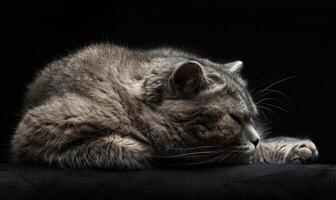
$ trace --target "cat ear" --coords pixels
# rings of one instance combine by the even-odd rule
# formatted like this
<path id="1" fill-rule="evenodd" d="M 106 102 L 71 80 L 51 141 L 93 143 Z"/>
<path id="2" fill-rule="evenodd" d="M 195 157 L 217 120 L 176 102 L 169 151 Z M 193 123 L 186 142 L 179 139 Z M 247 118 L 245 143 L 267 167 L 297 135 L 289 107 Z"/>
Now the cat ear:
<path id="1" fill-rule="evenodd" d="M 225 66 L 227 66 L 230 72 L 234 72 L 237 73 L 241 71 L 239 70 L 241 70 L 243 66 L 243 62 L 241 61 L 236 61 L 234 62 L 226 63 Z"/>
<path id="2" fill-rule="evenodd" d="M 177 96 L 194 94 L 201 90 L 205 83 L 205 77 L 204 73 L 203 68 L 200 63 L 199 63 L 195 61 L 187 61 L 185 62 L 179 63 L 172 73 L 169 79 L 169 83 L 168 85 L 171 92 Z"/>

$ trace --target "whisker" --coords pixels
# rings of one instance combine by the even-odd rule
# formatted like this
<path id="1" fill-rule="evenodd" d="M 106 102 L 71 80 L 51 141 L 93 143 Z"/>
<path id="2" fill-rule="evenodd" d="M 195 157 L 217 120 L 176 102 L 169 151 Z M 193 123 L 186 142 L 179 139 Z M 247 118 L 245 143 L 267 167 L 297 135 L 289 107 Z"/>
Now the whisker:
<path id="1" fill-rule="evenodd" d="M 241 151 L 235 148 L 229 147 L 231 148 L 227 148 L 211 151 L 204 151 L 187 153 L 174 155 L 155 155 L 153 156 L 155 160 L 153 161 L 160 165 L 177 166 L 193 166 L 210 164 L 214 164 L 222 161 L 229 157 L 233 154 L 237 154 L 241 153 Z"/>
<path id="2" fill-rule="evenodd" d="M 193 160 L 186 162 L 187 161 L 175 163 L 170 163 L 167 165 L 174 166 L 186 167 L 189 166 L 197 166 L 204 165 L 213 164 L 219 161 L 221 156 L 221 154 L 217 154 L 219 155 L 211 155 L 214 157 L 208 157 L 203 160 L 195 160 L 195 161 Z"/>
<path id="3" fill-rule="evenodd" d="M 280 100 L 275 98 L 266 98 L 262 99 L 260 101 L 256 102 L 256 105 L 258 105 L 258 104 L 268 100 L 272 100 L 277 101 L 281 103 L 284 103 Z"/>
<path id="4" fill-rule="evenodd" d="M 274 111 L 271 109 L 267 107 L 262 105 L 259 105 L 257 106 L 263 109 L 265 109 L 273 113 Z"/>
<path id="5" fill-rule="evenodd" d="M 269 75 L 265 77 L 259 79 L 251 83 L 251 85 L 255 85 L 254 88 L 253 87 L 250 91 L 250 93 L 253 93 L 256 89 L 257 91 L 258 86 L 260 85 L 261 87 L 261 84 L 256 85 L 256 83 L 258 83 L 265 80 L 268 81 L 266 80 L 277 74 L 276 72 L 274 73 Z"/>
<path id="6" fill-rule="evenodd" d="M 259 104 L 258 107 L 264 109 L 271 112 L 269 113 L 273 115 L 271 115 L 269 116 L 275 115 L 274 111 L 271 109 L 265 106 Z M 268 121 L 272 121 L 272 118 L 270 117 L 266 114 L 265 113 L 266 112 L 262 112 L 266 115 L 265 116 Z"/>
<path id="7" fill-rule="evenodd" d="M 236 154 L 233 154 L 230 156 L 227 157 L 231 159 L 228 160 L 231 161 L 239 156 L 239 153 L 234 153 Z M 227 159 L 226 157 L 225 159 Z"/>
<path id="8" fill-rule="evenodd" d="M 271 104 L 267 103 L 262 103 L 276 108 L 277 108 L 285 112 L 289 113 L 289 111 L 284 109 L 283 107 L 282 109 L 282 107 Z"/>
<path id="9" fill-rule="evenodd" d="M 186 150 L 187 152 L 187 150 L 202 149 L 213 148 L 224 147 L 221 145 L 210 145 L 208 146 L 200 146 L 196 147 L 184 148 L 172 148 L 172 150 Z"/>
<path id="10" fill-rule="evenodd" d="M 265 88 L 260 91 L 264 91 L 274 86 L 275 85 L 276 85 L 287 80 L 294 79 L 292 78 L 296 78 L 299 76 L 290 76 L 286 78 L 284 78 L 276 82 L 271 84 Z"/>
<path id="11" fill-rule="evenodd" d="M 180 154 L 172 155 L 153 155 L 154 157 L 163 158 L 173 158 L 186 157 L 196 155 L 207 154 L 211 154 L 215 152 L 213 151 L 202 151 L 198 152 L 193 152 Z"/>
<path id="12" fill-rule="evenodd" d="M 282 92 L 274 89 L 271 89 L 271 87 L 287 80 L 288 80 L 298 77 L 296 76 L 290 76 L 285 78 L 284 78 L 269 85 L 263 89 L 262 89 L 255 94 L 254 97 L 257 100 L 255 101 L 260 101 L 261 98 L 271 93 L 276 93 L 281 95 L 285 97 L 292 105 L 294 104 L 292 100 L 286 95 Z"/>
<path id="13" fill-rule="evenodd" d="M 270 92 L 276 93 L 284 97 L 293 105 L 294 105 L 294 102 L 290 99 L 288 95 L 287 95 L 283 92 L 278 90 L 272 89 L 268 88 L 270 89 L 265 90 L 269 92 L 269 93 L 266 92 L 261 94 L 258 98 L 261 98 L 267 95 L 268 94 L 270 94 Z"/>
<path id="14" fill-rule="evenodd" d="M 269 121 L 268 117 L 265 113 L 263 109 L 261 109 L 263 108 L 259 109 L 261 113 L 263 116 L 264 117 L 265 117 L 267 121 Z M 258 104 L 257 106 L 259 107 Z"/>

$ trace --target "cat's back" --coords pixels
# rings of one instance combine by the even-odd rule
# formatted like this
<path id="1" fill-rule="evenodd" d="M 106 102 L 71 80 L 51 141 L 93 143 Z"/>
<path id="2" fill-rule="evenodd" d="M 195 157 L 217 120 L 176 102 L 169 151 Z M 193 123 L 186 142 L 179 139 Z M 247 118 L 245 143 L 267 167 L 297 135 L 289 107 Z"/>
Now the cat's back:
<path id="1" fill-rule="evenodd" d="M 146 71 L 142 64 L 150 61 L 152 58 L 150 54 L 146 54 L 139 51 L 129 50 L 131 49 L 110 44 L 94 44 L 76 51 L 60 59 L 54 61 L 49 64 L 42 70 L 38 73 L 34 81 L 29 85 L 25 100 L 25 107 L 34 107 L 42 104 L 47 100 L 55 96 L 61 96 L 68 93 L 72 93 L 88 97 L 93 96 L 89 92 L 96 89 L 103 85 L 109 84 L 111 88 L 118 89 L 124 84 L 129 84 L 130 81 L 142 80 L 141 70 L 144 74 Z"/>

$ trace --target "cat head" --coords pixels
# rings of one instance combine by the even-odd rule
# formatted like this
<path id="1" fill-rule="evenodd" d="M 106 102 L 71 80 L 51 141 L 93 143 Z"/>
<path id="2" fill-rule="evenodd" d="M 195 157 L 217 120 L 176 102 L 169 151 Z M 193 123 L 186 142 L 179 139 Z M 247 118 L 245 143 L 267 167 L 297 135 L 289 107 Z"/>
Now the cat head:
<path id="1" fill-rule="evenodd" d="M 153 107 L 156 111 L 161 113 L 169 125 L 168 126 L 170 137 L 163 139 L 175 141 L 164 143 L 171 146 L 165 147 L 171 152 L 183 153 L 177 149 L 184 149 L 194 152 L 197 156 L 197 152 L 201 152 L 216 152 L 216 159 L 225 161 L 229 156 L 232 163 L 252 153 L 258 143 L 260 138 L 255 126 L 255 121 L 258 114 L 256 106 L 247 89 L 247 83 L 241 76 L 240 71 L 243 66 L 241 61 L 223 64 L 214 63 L 204 59 L 182 59 L 166 62 L 165 66 L 154 69 L 154 76 L 146 80 L 145 87 L 147 100 Z M 213 153 L 208 155 L 214 157 Z M 206 161 L 208 158 L 203 157 Z"/>

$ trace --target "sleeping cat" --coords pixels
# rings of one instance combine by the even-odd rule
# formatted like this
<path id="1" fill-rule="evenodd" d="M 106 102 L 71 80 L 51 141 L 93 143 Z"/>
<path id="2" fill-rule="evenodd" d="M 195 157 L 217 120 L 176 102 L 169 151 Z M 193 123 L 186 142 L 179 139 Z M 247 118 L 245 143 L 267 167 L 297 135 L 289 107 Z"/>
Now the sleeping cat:
<path id="1" fill-rule="evenodd" d="M 59 167 L 82 168 L 137 169 L 161 165 L 179 165 L 183 166 L 222 163 L 230 164 L 259 163 L 307 163 L 317 159 L 317 149 L 310 140 L 282 137 L 260 139 L 262 134 L 257 124 L 258 118 L 258 109 L 247 89 L 247 82 L 240 76 L 241 61 L 223 64 L 212 62 L 189 53 L 169 48 L 162 48 L 150 50 L 133 50 L 109 44 L 90 45 L 68 56 L 53 62 L 40 72 L 26 94 L 24 114 L 12 139 L 11 155 L 14 162 L 45 164 Z"/>

